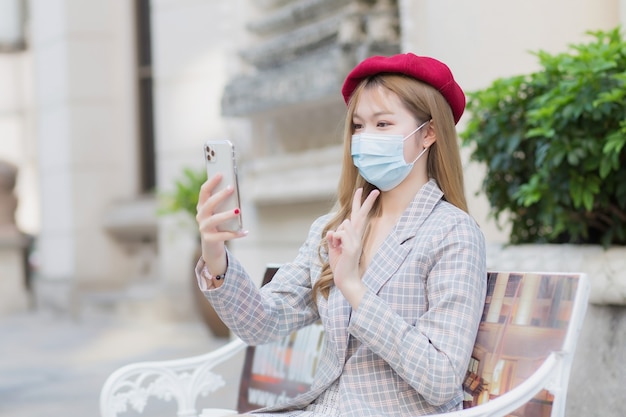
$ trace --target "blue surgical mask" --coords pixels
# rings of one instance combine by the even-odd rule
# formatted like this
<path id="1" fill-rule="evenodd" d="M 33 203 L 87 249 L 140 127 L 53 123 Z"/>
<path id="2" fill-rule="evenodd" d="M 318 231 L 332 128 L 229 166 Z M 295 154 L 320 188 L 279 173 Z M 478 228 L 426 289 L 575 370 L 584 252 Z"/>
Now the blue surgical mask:
<path id="1" fill-rule="evenodd" d="M 409 164 L 404 160 L 404 141 L 413 135 L 430 121 L 426 121 L 407 136 L 370 133 L 361 133 L 352 135 L 351 148 L 351 153 L 354 163 L 362 177 L 382 191 L 389 191 L 401 183 L 409 174 L 414 164 L 429 148 L 424 148 L 420 154 Z"/>

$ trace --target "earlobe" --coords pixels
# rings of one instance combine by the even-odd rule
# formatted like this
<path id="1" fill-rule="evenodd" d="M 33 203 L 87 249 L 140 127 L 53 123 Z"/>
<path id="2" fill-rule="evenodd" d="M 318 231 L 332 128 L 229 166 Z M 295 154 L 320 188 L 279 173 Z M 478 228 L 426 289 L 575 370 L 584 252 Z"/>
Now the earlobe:
<path id="1" fill-rule="evenodd" d="M 434 127 L 434 122 L 432 119 L 429 124 L 424 142 L 424 147 L 428 147 L 435 143 L 437 139 Z"/>

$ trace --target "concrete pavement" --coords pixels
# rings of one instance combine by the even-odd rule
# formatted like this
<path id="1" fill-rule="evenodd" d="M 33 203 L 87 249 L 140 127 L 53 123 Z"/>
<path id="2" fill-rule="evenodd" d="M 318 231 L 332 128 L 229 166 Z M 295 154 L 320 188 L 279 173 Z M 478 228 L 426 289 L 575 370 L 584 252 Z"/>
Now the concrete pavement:
<path id="1" fill-rule="evenodd" d="M 30 312 L 0 319 L 0 417 L 28 417 L 61 416 L 70 417 L 99 416 L 98 402 L 100 389 L 108 375 L 120 366 L 136 361 L 172 359 L 204 353 L 223 345 L 227 340 L 214 338 L 202 322 L 171 323 L 126 318 L 100 312 L 85 313 L 78 319 L 47 312 Z M 218 407 L 233 407 L 236 393 L 229 389 L 220 392 Z M 148 415 L 175 415 L 174 404 L 161 403 Z M 232 366 L 232 375 L 238 375 L 239 366 Z"/>

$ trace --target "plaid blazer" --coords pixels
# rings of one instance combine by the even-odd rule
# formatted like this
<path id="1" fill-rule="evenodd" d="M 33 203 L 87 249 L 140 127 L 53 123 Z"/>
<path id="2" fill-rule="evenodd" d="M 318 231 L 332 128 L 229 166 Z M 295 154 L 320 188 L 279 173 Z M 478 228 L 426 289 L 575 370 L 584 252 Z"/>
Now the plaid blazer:
<path id="1" fill-rule="evenodd" d="M 362 279 L 368 290 L 357 310 L 353 311 L 338 289 L 333 287 L 328 298 L 318 297 L 317 304 L 312 301 L 311 289 L 321 272 L 318 250 L 322 230 L 330 216 L 319 217 L 312 225 L 307 238 L 293 261 L 282 266 L 270 283 L 259 290 L 232 254 L 228 254 L 228 268 L 222 287 L 204 292 L 207 298 L 227 325 L 244 341 L 253 345 L 264 343 L 321 319 L 326 333 L 325 344 L 311 390 L 280 406 L 265 408 L 262 412 L 303 409 L 339 378 L 339 407 L 341 416 L 416 416 L 461 409 L 463 396 L 462 386 L 483 310 L 486 288 L 486 257 L 484 237 L 475 221 L 466 213 L 443 200 L 443 193 L 432 179 L 417 194 L 371 261 Z"/>

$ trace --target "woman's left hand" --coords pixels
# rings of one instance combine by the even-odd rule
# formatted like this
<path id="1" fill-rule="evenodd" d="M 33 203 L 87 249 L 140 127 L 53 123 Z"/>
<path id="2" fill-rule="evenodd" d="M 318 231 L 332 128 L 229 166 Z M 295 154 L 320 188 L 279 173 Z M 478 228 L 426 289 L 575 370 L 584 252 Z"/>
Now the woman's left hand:
<path id="1" fill-rule="evenodd" d="M 381 191 L 373 190 L 361 205 L 363 189 L 359 187 L 354 194 L 350 218 L 343 221 L 336 231 L 328 231 L 327 236 L 330 268 L 333 272 L 335 284 L 355 310 L 356 309 L 365 292 L 365 287 L 362 282 L 359 270 L 359 265 L 363 244 L 362 240 L 367 226 L 367 217 Z"/>

